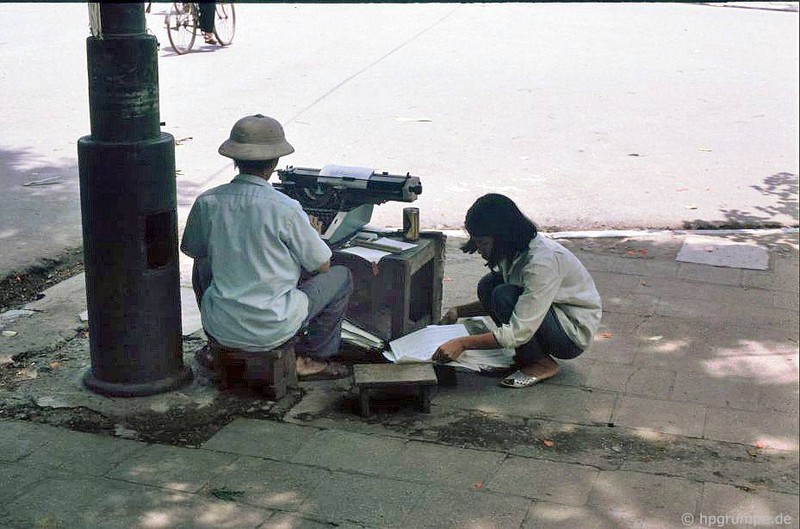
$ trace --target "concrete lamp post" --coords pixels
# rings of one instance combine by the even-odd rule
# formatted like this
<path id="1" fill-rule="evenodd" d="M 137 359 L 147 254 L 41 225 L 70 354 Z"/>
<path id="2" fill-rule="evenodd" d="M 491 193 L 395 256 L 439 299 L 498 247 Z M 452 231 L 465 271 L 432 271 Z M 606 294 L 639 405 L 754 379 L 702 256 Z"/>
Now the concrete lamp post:
<path id="1" fill-rule="evenodd" d="M 87 39 L 87 53 L 91 134 L 78 139 L 78 149 L 83 240 L 90 337 L 91 365 L 84 377 L 84 384 L 93 391 L 110 396 L 142 396 L 169 391 L 190 381 L 193 373 L 183 364 L 178 254 L 177 205 L 173 136 L 160 132 L 157 54 L 157 39 L 147 33 L 143 3 L 90 3 L 92 36 Z"/>

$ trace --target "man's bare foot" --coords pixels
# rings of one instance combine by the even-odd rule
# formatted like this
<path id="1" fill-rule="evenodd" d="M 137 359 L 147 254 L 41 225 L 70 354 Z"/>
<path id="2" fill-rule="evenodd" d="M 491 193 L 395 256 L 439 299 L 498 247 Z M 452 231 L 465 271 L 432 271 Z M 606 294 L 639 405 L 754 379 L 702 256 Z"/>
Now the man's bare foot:
<path id="1" fill-rule="evenodd" d="M 349 369 L 344 365 L 331 361 L 326 361 L 322 362 L 306 357 L 298 356 L 296 359 L 296 369 L 299 380 L 326 380 L 346 377 L 350 374 Z"/>
<path id="2" fill-rule="evenodd" d="M 558 363 L 550 357 L 548 356 L 537 360 L 532 363 L 521 368 L 521 371 L 528 376 L 534 376 L 541 380 L 551 378 L 558 374 L 560 369 Z"/>

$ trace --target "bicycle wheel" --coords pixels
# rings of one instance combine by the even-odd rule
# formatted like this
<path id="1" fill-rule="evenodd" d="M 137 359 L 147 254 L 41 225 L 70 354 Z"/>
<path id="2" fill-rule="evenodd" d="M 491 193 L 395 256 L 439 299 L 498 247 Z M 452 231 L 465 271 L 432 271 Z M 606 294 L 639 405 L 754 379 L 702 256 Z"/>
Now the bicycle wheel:
<path id="1" fill-rule="evenodd" d="M 166 15 L 165 20 L 167 27 L 168 38 L 172 47 L 177 54 L 184 54 L 191 50 L 195 40 L 196 36 L 198 22 L 194 7 L 192 3 L 175 2 L 170 13 Z"/>
<path id="2" fill-rule="evenodd" d="M 216 3 L 214 26 L 214 34 L 221 45 L 228 45 L 232 42 L 235 32 L 235 12 L 233 3 L 223 2 Z"/>

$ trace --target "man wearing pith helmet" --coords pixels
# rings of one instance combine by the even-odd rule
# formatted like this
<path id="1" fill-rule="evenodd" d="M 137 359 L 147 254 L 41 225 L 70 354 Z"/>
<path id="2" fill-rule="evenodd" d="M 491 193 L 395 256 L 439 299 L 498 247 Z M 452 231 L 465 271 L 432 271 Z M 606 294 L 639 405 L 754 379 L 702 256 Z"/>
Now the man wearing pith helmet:
<path id="1" fill-rule="evenodd" d="M 352 279 L 348 268 L 330 265 L 331 251 L 319 234 L 319 224 L 304 212 L 300 204 L 272 187 L 269 180 L 281 157 L 291 154 L 295 150 L 286 140 L 282 126 L 273 118 L 259 114 L 240 119 L 234 124 L 229 137 L 219 148 L 219 154 L 232 159 L 239 173 L 231 182 L 206 191 L 197 198 L 189 214 L 180 249 L 194 259 L 193 283 L 201 312 L 203 328 L 211 341 L 215 340 L 224 347 L 252 352 L 274 349 L 304 330 L 297 344 L 297 373 L 301 380 L 339 378 L 348 375 L 347 367 L 330 359 L 339 353 L 341 341 L 341 325 L 352 290 Z"/>

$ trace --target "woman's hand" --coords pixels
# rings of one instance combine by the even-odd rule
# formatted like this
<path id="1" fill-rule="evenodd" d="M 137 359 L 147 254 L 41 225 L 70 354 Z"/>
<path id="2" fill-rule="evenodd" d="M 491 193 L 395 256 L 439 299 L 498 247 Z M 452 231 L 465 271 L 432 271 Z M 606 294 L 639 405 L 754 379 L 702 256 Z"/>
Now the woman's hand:
<path id="1" fill-rule="evenodd" d="M 459 338 L 454 338 L 440 345 L 432 356 L 432 360 L 436 362 L 442 362 L 444 363 L 451 362 L 457 359 L 465 349 L 462 340 Z"/>
<path id="2" fill-rule="evenodd" d="M 443 325 L 456 323 L 459 316 L 457 307 L 453 307 L 448 310 L 441 319 L 439 323 Z"/>

